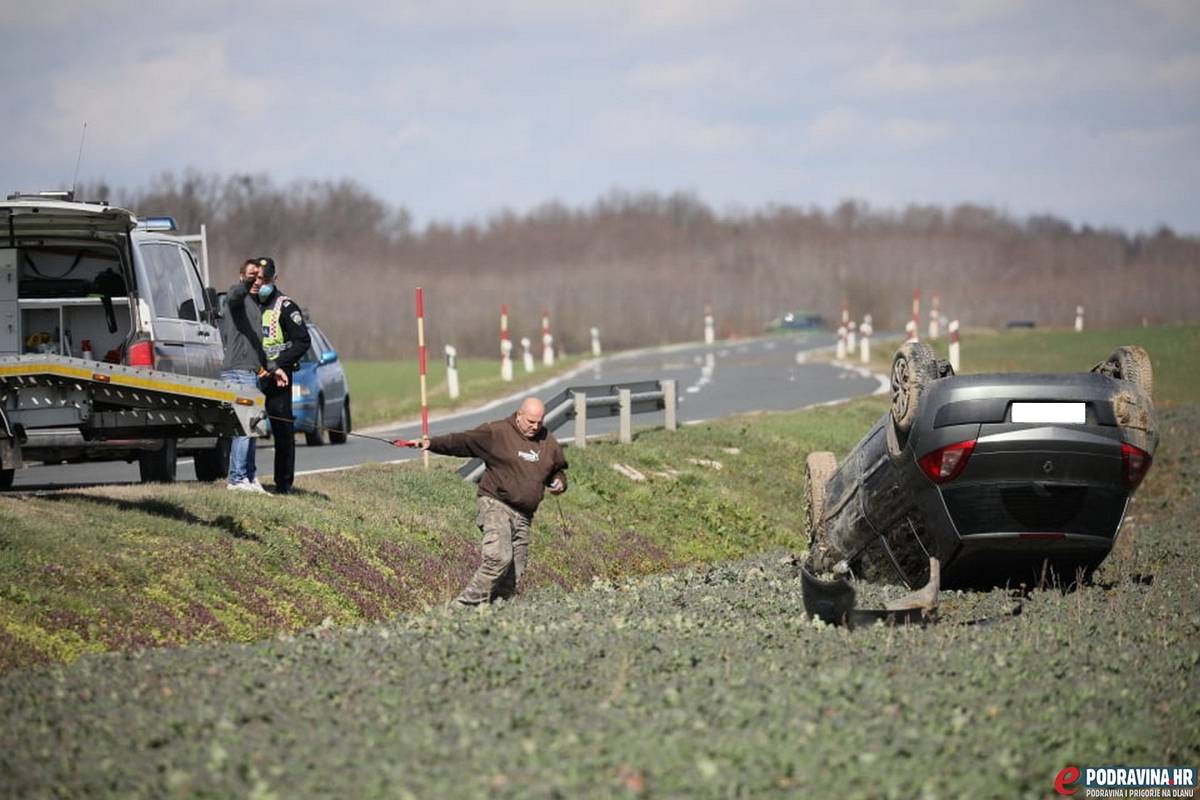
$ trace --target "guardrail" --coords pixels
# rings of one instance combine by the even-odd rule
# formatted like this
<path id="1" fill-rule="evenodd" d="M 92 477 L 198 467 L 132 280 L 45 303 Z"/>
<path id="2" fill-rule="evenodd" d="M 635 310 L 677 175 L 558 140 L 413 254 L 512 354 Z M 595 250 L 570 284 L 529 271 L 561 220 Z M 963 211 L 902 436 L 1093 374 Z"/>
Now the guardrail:
<path id="1" fill-rule="evenodd" d="M 626 444 L 632 442 L 632 415 L 663 412 L 665 429 L 677 430 L 677 393 L 675 380 L 655 380 L 618 384 L 577 386 L 569 387 L 545 402 L 544 427 L 551 433 L 570 422 L 574 422 L 574 446 L 586 447 L 586 420 L 619 416 L 618 441 Z M 478 483 L 486 466 L 481 459 L 472 459 L 457 471 L 466 480 Z"/>

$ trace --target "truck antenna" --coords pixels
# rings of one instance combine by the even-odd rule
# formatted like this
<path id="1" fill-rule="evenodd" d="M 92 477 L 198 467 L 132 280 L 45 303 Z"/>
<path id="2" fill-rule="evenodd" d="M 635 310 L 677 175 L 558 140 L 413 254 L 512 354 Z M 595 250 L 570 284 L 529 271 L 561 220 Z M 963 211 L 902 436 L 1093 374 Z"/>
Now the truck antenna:
<path id="1" fill-rule="evenodd" d="M 77 156 L 77 161 L 71 187 L 71 199 L 74 199 L 77 183 L 79 169 L 86 136 L 87 122 L 85 121 L 82 128 L 79 148 Z"/>

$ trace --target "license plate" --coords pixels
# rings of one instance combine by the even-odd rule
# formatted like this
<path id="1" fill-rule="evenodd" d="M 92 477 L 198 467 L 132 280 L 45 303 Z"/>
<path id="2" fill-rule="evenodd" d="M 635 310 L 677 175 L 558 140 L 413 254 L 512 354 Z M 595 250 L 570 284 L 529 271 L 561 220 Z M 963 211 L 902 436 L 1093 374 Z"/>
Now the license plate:
<path id="1" fill-rule="evenodd" d="M 1086 404 L 1082 402 L 1013 402 L 1011 412 L 1011 423 L 1041 423 L 1084 424 L 1086 420 Z"/>

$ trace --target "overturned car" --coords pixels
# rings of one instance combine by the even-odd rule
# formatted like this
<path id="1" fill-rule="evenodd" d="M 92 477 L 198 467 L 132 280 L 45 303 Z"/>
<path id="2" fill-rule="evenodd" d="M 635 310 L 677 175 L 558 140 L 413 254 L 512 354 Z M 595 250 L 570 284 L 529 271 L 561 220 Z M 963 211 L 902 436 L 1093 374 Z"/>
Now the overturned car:
<path id="1" fill-rule="evenodd" d="M 1053 583 L 1066 585 L 1093 571 L 1111 551 L 1131 496 L 1148 470 L 1159 439 L 1152 401 L 1152 369 L 1148 355 L 1141 347 L 1123 346 L 1089 372 L 1062 374 L 993 374 L 958 376 L 923 343 L 905 343 L 894 357 L 891 376 L 892 406 L 839 465 L 829 452 L 813 452 L 806 460 L 809 550 L 805 563 L 806 603 L 811 593 L 815 608 L 825 599 L 825 616 L 836 616 L 847 609 L 845 577 L 896 578 L 910 587 L 925 585 L 935 598 L 938 585 L 958 587 Z"/>

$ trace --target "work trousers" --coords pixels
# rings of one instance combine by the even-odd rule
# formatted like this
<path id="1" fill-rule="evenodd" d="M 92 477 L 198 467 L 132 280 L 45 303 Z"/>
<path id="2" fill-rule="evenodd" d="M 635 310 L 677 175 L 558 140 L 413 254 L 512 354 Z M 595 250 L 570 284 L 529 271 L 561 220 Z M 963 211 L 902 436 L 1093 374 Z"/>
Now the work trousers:
<path id="1" fill-rule="evenodd" d="M 464 605 L 477 605 L 484 602 L 490 602 L 497 597 L 508 598 L 515 595 L 527 564 L 531 517 L 490 496 L 480 495 L 477 499 L 477 511 L 476 524 L 482 532 L 481 548 L 482 556 L 480 566 L 456 601 Z"/>
<path id="2" fill-rule="evenodd" d="M 292 406 L 292 388 L 290 382 L 287 387 L 266 392 L 265 408 L 270 418 L 272 435 L 274 442 L 274 479 L 277 492 L 289 492 L 294 481 L 295 463 L 295 447 L 294 420 Z"/>

